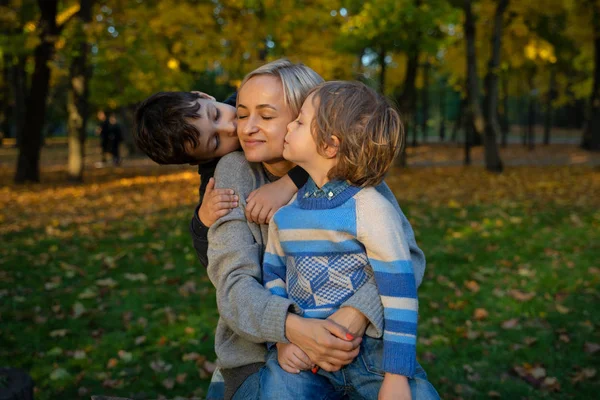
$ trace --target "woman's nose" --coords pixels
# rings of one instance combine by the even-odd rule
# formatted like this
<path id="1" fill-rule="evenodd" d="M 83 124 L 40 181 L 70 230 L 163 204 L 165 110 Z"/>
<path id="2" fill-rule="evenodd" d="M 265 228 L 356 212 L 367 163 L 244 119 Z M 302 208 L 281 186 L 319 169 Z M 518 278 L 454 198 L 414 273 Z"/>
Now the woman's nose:
<path id="1" fill-rule="evenodd" d="M 255 119 L 250 116 L 245 119 L 244 124 L 242 129 L 242 133 L 247 134 L 251 134 L 256 132 L 257 128 L 255 123 Z"/>

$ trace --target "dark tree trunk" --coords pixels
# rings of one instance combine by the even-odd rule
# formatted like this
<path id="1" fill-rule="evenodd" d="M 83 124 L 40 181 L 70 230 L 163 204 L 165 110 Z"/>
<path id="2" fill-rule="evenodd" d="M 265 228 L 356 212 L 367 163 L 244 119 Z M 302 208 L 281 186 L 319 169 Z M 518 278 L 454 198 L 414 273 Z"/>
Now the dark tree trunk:
<path id="1" fill-rule="evenodd" d="M 594 46 L 594 76 L 593 87 L 589 102 L 588 115 L 584 130 L 581 147 L 587 150 L 594 151 L 600 151 L 600 11 L 595 3 L 591 2 L 593 9 Z"/>
<path id="2" fill-rule="evenodd" d="M 458 139 L 458 131 L 463 127 L 464 123 L 465 115 L 468 111 L 468 107 L 466 98 L 462 98 L 459 105 L 459 110 L 457 118 L 454 125 L 450 140 L 454 143 L 457 143 Z"/>
<path id="3" fill-rule="evenodd" d="M 418 67 L 419 51 L 416 42 L 407 60 L 406 75 L 402 93 L 399 98 L 398 103 L 405 121 L 407 125 L 406 129 L 407 135 L 410 127 L 408 125 L 412 124 L 416 110 L 416 96 L 417 98 L 416 82 Z"/>
<path id="4" fill-rule="evenodd" d="M 431 65 L 427 60 L 424 66 L 423 74 L 424 72 L 424 86 L 422 90 L 422 104 L 421 104 L 423 112 L 422 127 L 422 132 L 423 142 L 426 143 L 428 138 L 428 131 L 429 109 L 429 84 Z"/>
<path id="5" fill-rule="evenodd" d="M 414 100 L 415 102 L 412 117 L 413 117 L 412 126 L 413 124 L 413 129 L 412 146 L 414 147 L 418 146 L 418 135 L 420 124 L 419 125 L 418 103 L 419 102 L 418 93 L 415 93 L 415 97 Z"/>
<path id="6" fill-rule="evenodd" d="M 50 71 L 48 64 L 52 57 L 54 49 L 54 42 L 59 32 L 56 22 L 58 0 L 37 0 L 41 13 L 39 24 L 39 32 L 40 42 L 35 49 L 34 54 L 35 67 L 31 80 L 31 86 L 28 97 L 22 139 L 19 144 L 19 153 L 15 178 L 15 183 L 39 182 L 39 161 L 42 139 L 42 133 L 46 110 L 46 101 L 49 87 Z"/>
<path id="7" fill-rule="evenodd" d="M 464 147 L 465 151 L 464 158 L 464 165 L 468 166 L 471 165 L 471 150 L 472 144 L 471 144 L 473 132 L 473 125 L 471 124 L 465 124 L 465 136 Z"/>
<path id="8" fill-rule="evenodd" d="M 544 145 L 549 145 L 551 136 L 551 130 L 553 122 L 553 112 L 554 114 L 553 104 L 556 94 L 556 72 L 555 68 L 551 65 L 550 76 L 549 89 L 546 100 L 546 108 L 544 128 Z"/>
<path id="9" fill-rule="evenodd" d="M 528 105 L 527 132 L 527 145 L 529 150 L 533 150 L 535 145 L 535 134 L 534 130 L 536 121 L 536 103 L 534 83 L 534 73 L 533 70 L 529 76 L 529 101 Z"/>
<path id="10" fill-rule="evenodd" d="M 443 86 L 440 91 L 439 104 L 440 114 L 439 137 L 440 141 L 443 142 L 445 141 L 446 131 L 446 88 Z"/>
<path id="11" fill-rule="evenodd" d="M 378 56 L 379 60 L 380 67 L 379 92 L 382 94 L 386 93 L 385 92 L 385 86 L 386 64 L 386 53 L 387 55 L 386 49 L 382 46 L 380 49 Z"/>
<path id="12" fill-rule="evenodd" d="M 494 31 L 491 42 L 492 53 L 488 65 L 488 72 L 486 78 L 485 123 L 484 148 L 486 170 L 493 172 L 502 172 L 503 166 L 499 153 L 496 138 L 501 135 L 499 124 L 497 120 L 498 110 L 498 69 L 500 65 L 501 45 L 504 13 L 510 0 L 499 0 L 495 14 L 494 23 Z"/>
<path id="13" fill-rule="evenodd" d="M 505 74 L 502 84 L 503 94 L 502 101 L 503 103 L 502 108 L 502 112 L 500 116 L 500 122 L 502 133 L 502 140 L 501 138 L 502 147 L 506 147 L 508 143 L 508 136 L 510 131 L 509 112 L 509 105 L 508 82 L 508 78 Z"/>
<path id="14" fill-rule="evenodd" d="M 464 28 L 466 40 L 467 72 L 467 99 L 468 109 L 466 114 L 468 119 L 465 125 L 474 128 L 472 144 L 476 145 L 481 144 L 483 133 L 485 129 L 485 124 L 479 101 L 480 101 L 479 79 L 477 73 L 477 67 L 476 48 L 475 43 L 476 39 L 475 28 L 475 18 L 472 11 L 472 0 L 464 0 L 464 7 L 465 17 Z"/>
<path id="15" fill-rule="evenodd" d="M 25 121 L 26 101 L 27 89 L 27 75 L 25 70 L 26 62 L 26 58 L 23 56 L 18 57 L 16 62 L 11 69 L 11 74 L 12 90 L 14 94 L 14 111 L 13 115 L 14 119 L 15 133 L 17 146 L 19 146 L 22 141 Z"/>
<path id="16" fill-rule="evenodd" d="M 87 59 L 89 48 L 85 27 L 91 20 L 93 0 L 81 0 L 81 6 L 75 21 L 76 25 L 74 29 L 73 45 L 74 55 L 70 70 L 70 86 L 68 96 L 68 126 L 69 148 L 68 177 L 70 181 L 79 182 L 83 181 L 85 150 L 86 128 L 88 113 L 88 104 L 89 82 L 91 70 L 88 66 Z"/>

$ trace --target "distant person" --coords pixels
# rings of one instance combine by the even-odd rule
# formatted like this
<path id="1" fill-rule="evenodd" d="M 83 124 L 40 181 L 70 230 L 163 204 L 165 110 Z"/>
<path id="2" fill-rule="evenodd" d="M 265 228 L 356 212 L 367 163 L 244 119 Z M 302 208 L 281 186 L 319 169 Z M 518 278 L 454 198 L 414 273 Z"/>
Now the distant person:
<path id="1" fill-rule="evenodd" d="M 100 167 L 105 165 L 106 161 L 106 154 L 110 152 L 108 136 L 109 122 L 104 111 L 100 110 L 97 114 L 98 124 L 95 131 L 96 135 L 100 137 L 101 155 L 101 162 L 96 166 Z"/>
<path id="2" fill-rule="evenodd" d="M 121 128 L 118 122 L 114 113 L 111 113 L 109 117 L 108 132 L 108 144 L 111 155 L 112 153 L 113 164 L 118 166 L 121 162 L 120 151 L 120 145 L 123 140 L 123 136 Z"/>

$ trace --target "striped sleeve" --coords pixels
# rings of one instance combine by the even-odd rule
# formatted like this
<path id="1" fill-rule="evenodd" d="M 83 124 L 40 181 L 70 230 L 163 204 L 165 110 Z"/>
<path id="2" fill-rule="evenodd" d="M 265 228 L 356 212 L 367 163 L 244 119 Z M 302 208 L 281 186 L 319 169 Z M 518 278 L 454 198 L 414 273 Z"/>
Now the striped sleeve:
<path id="1" fill-rule="evenodd" d="M 416 364 L 416 342 L 418 311 L 418 302 L 413 267 L 407 242 L 404 236 L 400 217 L 389 202 L 371 187 L 356 195 L 357 219 L 357 238 L 364 246 L 370 263 L 374 272 L 375 279 L 384 309 L 384 342 L 383 369 L 387 372 L 410 377 L 414 375 Z"/>
<path id="2" fill-rule="evenodd" d="M 263 284 L 272 294 L 287 298 L 286 281 L 285 283 L 286 271 L 285 256 L 282 249 L 279 234 L 279 230 L 274 218 L 272 218 L 269 227 L 267 245 L 263 261 Z"/>

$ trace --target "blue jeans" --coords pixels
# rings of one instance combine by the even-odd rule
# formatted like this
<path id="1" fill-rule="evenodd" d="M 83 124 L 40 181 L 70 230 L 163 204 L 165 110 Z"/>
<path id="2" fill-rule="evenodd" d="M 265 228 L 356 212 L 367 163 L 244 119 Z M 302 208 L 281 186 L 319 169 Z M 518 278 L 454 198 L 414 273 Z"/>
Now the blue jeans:
<path id="1" fill-rule="evenodd" d="M 260 372 L 260 398 L 265 400 L 286 399 L 334 400 L 343 399 L 377 399 L 378 395 L 385 373 L 381 368 L 383 357 L 383 340 L 365 337 L 361 345 L 361 350 L 358 357 L 350 364 L 336 372 L 329 372 L 320 370 L 316 375 L 309 371 L 302 371 L 298 374 L 287 373 L 278 365 L 276 349 L 272 349 L 268 355 L 266 364 Z M 436 390 L 427 379 L 427 375 L 420 365 L 418 365 L 414 377 L 409 379 L 409 383 L 413 400 L 439 400 L 440 398 Z"/>
<path id="2" fill-rule="evenodd" d="M 235 393 L 232 400 L 259 400 L 260 376 L 261 370 L 249 376 L 242 384 Z M 207 393 L 206 400 L 224 400 L 224 380 L 218 367 L 214 372 Z"/>

